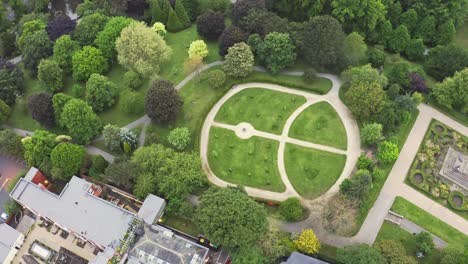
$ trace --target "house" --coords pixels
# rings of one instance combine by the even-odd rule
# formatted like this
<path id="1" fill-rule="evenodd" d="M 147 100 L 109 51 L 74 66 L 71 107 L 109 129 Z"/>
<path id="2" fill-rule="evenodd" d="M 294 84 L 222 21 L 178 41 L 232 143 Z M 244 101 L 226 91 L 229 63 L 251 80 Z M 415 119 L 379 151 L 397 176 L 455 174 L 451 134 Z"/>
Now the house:
<path id="1" fill-rule="evenodd" d="M 280 263 L 282 264 L 328 264 L 328 263 L 309 256 L 304 255 L 297 252 L 293 252 L 289 257 L 287 261 L 285 262 Z"/>
<path id="2" fill-rule="evenodd" d="M 47 180 L 37 168 L 31 168 L 25 177 L 18 182 L 10 194 L 11 197 L 20 204 L 35 214 L 48 220 L 79 238 L 103 250 L 109 247 L 114 248 L 125 234 L 132 220 L 141 216 L 148 222 L 155 221 L 161 217 L 165 206 L 165 200 L 150 194 L 143 204 L 141 213 L 135 214 L 122 208 L 99 197 L 102 190 L 97 186 L 83 179 L 73 176 L 69 182 L 64 188 L 60 194 L 53 193 L 46 189 Z"/>
<path id="3" fill-rule="evenodd" d="M 4 223 L 5 224 L 0 224 L 0 263 L 6 264 L 10 264 L 19 249 L 23 243 L 24 239 L 24 235 L 8 225 Z"/>

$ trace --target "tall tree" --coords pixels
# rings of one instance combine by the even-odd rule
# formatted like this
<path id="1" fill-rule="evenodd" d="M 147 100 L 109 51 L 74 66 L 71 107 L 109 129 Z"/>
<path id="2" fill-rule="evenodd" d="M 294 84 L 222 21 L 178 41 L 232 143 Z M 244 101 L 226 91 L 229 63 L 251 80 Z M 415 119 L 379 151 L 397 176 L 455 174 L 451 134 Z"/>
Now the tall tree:
<path id="1" fill-rule="evenodd" d="M 166 43 L 163 38 L 152 29 L 148 27 L 142 22 L 135 22 L 123 29 L 120 36 L 116 41 L 116 49 L 118 56 L 117 56 L 119 63 L 128 69 L 132 69 L 144 77 L 148 77 L 159 73 L 160 67 L 161 65 L 169 60 L 172 54 L 172 50 Z"/>
<path id="2" fill-rule="evenodd" d="M 53 127 L 55 123 L 54 112 L 52 101 L 52 97 L 50 94 L 43 92 L 37 93 L 31 95 L 28 100 L 28 107 L 33 119 L 37 121 L 42 125 L 46 127 Z"/>
<path id="3" fill-rule="evenodd" d="M 58 38 L 63 35 L 69 34 L 74 31 L 74 30 L 76 26 L 76 20 L 72 20 L 66 15 L 63 15 L 56 17 L 48 22 L 46 29 L 47 32 L 51 41 L 54 41 Z"/>
<path id="4" fill-rule="evenodd" d="M 413 9 L 409 9 L 403 13 L 402 14 L 400 18 L 400 21 L 401 25 L 405 25 L 408 30 L 410 34 L 412 34 L 416 28 L 418 24 L 418 16 L 417 12 Z"/>
<path id="5" fill-rule="evenodd" d="M 61 69 L 66 73 L 70 73 L 72 68 L 72 56 L 75 51 L 79 50 L 79 45 L 76 41 L 72 40 L 69 35 L 63 35 L 57 39 L 54 45 L 53 50 L 53 60 L 57 62 Z"/>
<path id="6" fill-rule="evenodd" d="M 245 77 L 250 74 L 253 70 L 254 62 L 254 57 L 251 51 L 249 46 L 243 42 L 237 43 L 233 46 L 229 48 L 228 53 L 225 58 L 225 62 L 223 66 L 223 69 L 227 75 L 235 77 Z"/>
<path id="7" fill-rule="evenodd" d="M 291 66 L 295 63 L 296 59 L 296 50 L 289 36 L 289 34 L 285 33 L 272 32 L 267 35 L 263 41 L 257 48 L 258 50 L 256 51 L 263 65 L 274 74 L 285 68 Z"/>
<path id="8" fill-rule="evenodd" d="M 83 17 L 76 27 L 75 31 L 73 33 L 73 38 L 79 42 L 83 46 L 92 45 L 98 33 L 103 30 L 105 26 L 109 19 L 110 18 L 98 12 L 93 14 Z"/>
<path id="9" fill-rule="evenodd" d="M 72 137 L 78 141 L 86 144 L 92 141 L 90 140 L 99 133 L 101 129 L 101 122 L 98 116 L 93 112 L 92 107 L 87 104 L 83 101 L 79 99 L 73 99 L 68 101 L 63 108 L 60 118 L 60 122 L 67 130 Z"/>
<path id="10" fill-rule="evenodd" d="M 432 91 L 432 92 L 438 103 L 446 107 L 451 109 L 453 108 L 461 111 L 466 114 L 468 111 L 468 67 L 463 70 L 455 73 L 453 77 L 448 77 L 441 83 L 436 84 Z"/>
<path id="11" fill-rule="evenodd" d="M 405 25 L 400 25 L 400 26 L 396 28 L 393 32 L 392 37 L 389 39 L 388 44 L 388 48 L 395 53 L 399 53 L 404 51 L 410 41 L 410 35 Z"/>
<path id="12" fill-rule="evenodd" d="M 209 40 L 217 40 L 225 28 L 225 23 L 223 14 L 219 12 L 215 12 L 210 10 L 205 13 L 201 15 L 197 18 L 197 31 L 199 35 Z"/>
<path id="13" fill-rule="evenodd" d="M 103 30 L 99 32 L 94 41 L 96 45 L 101 51 L 106 58 L 111 61 L 114 61 L 116 57 L 115 44 L 117 38 L 121 35 L 121 31 L 131 23 L 135 20 L 125 17 L 112 17 L 106 24 Z"/>
<path id="14" fill-rule="evenodd" d="M 335 19 L 329 16 L 319 16 L 313 18 L 308 22 L 306 22 L 304 29 L 304 59 L 309 63 L 313 65 L 318 65 L 326 67 L 331 67 L 336 66 L 343 53 L 343 42 L 345 37 L 340 23 Z"/>
<path id="15" fill-rule="evenodd" d="M 110 81 L 107 77 L 97 74 L 91 74 L 91 75 L 86 84 L 86 88 L 85 97 L 87 103 L 92 107 L 95 112 L 101 112 L 115 104 L 117 96 L 117 88 L 115 84 Z"/>
<path id="16" fill-rule="evenodd" d="M 184 28 L 190 27 L 191 23 L 190 19 L 186 11 L 182 0 L 177 0 L 179 1 L 176 1 L 175 7 L 174 9 L 176 14 Z"/>
<path id="17" fill-rule="evenodd" d="M 23 61 L 25 68 L 35 75 L 37 72 L 37 67 L 40 61 L 45 58 L 49 57 L 52 53 L 52 45 L 47 34 L 45 30 L 41 30 L 26 37 L 24 41 L 24 46 L 22 54 L 23 54 Z"/>
<path id="18" fill-rule="evenodd" d="M 169 12 L 169 14 L 167 22 L 167 30 L 170 32 L 177 32 L 183 29 L 184 29 L 184 25 L 180 20 L 176 12 L 171 8 Z"/>
<path id="19" fill-rule="evenodd" d="M 344 41 L 344 45 L 345 63 L 348 66 L 356 66 L 361 65 L 365 63 L 367 59 L 367 46 L 363 38 L 358 32 L 353 32 L 347 36 Z"/>
<path id="20" fill-rule="evenodd" d="M 234 3 L 232 10 L 232 14 L 233 24 L 238 25 L 242 18 L 248 15 L 248 13 L 252 10 L 264 10 L 266 9 L 265 0 L 239 0 Z"/>
<path id="21" fill-rule="evenodd" d="M 108 63 L 106 59 L 100 50 L 94 47 L 90 46 L 86 46 L 82 48 L 84 49 L 78 51 L 73 54 L 72 59 L 73 77 L 75 80 L 82 81 L 87 80 L 93 73 L 100 74 L 105 73 L 108 69 Z"/>
<path id="22" fill-rule="evenodd" d="M 420 21 L 415 29 L 414 33 L 415 37 L 422 38 L 423 38 L 425 44 L 426 43 L 432 43 L 436 29 L 436 21 L 434 17 L 434 16 L 429 15 L 420 20 Z"/>
<path id="23" fill-rule="evenodd" d="M 147 92 L 145 107 L 145 111 L 148 115 L 152 119 L 159 123 L 167 123 L 175 120 L 181 108 L 183 102 L 171 82 L 166 80 L 154 80 Z"/>
<path id="24" fill-rule="evenodd" d="M 38 69 L 38 78 L 43 87 L 47 90 L 53 93 L 58 91 L 63 88 L 63 76 L 64 78 L 63 72 L 59 65 L 56 61 L 48 59 L 42 59 L 39 64 Z"/>
<path id="25" fill-rule="evenodd" d="M 229 27 L 228 27 L 224 30 L 219 38 L 219 54 L 224 57 L 228 52 L 228 49 L 234 45 L 234 44 L 247 41 L 247 34 L 244 32 L 239 28 L 235 26 L 231 26 Z"/>
<path id="26" fill-rule="evenodd" d="M 65 180 L 69 180 L 73 176 L 77 174 L 82 164 L 86 151 L 84 147 L 82 146 L 66 142 L 64 142 L 59 144 L 52 150 L 50 160 L 51 158 L 52 170 L 52 177 L 58 179 Z"/>
<path id="27" fill-rule="evenodd" d="M 352 30 L 357 31 L 365 35 L 374 30 L 379 21 L 383 21 L 385 17 L 386 13 L 386 9 L 384 5 L 381 0 L 360 0 L 356 1 L 342 0 L 333 0 L 331 4 L 333 8 L 332 14 L 340 21 L 346 25 L 350 25 Z"/>
<path id="28" fill-rule="evenodd" d="M 42 171 L 46 173 L 50 172 L 51 167 L 50 156 L 51 153 L 56 144 L 56 135 L 47 131 L 43 130 L 36 130 L 33 135 L 29 136 L 22 140 L 23 145 L 24 149 L 24 158 L 28 166 L 33 166 L 38 168 Z"/>
<path id="29" fill-rule="evenodd" d="M 441 81 L 446 77 L 452 76 L 456 71 L 462 70 L 468 66 L 468 51 L 460 47 L 453 44 L 444 47 L 440 46 L 434 48 L 430 50 L 428 55 L 425 60 L 424 67 L 427 73 L 436 79 L 436 80 Z"/>
<path id="30" fill-rule="evenodd" d="M 456 32 L 456 30 L 452 19 L 450 19 L 438 27 L 436 36 L 434 37 L 436 44 L 441 45 L 447 45 L 452 42 L 455 36 Z"/>
<path id="31" fill-rule="evenodd" d="M 267 226 L 266 213 L 262 207 L 240 190 L 232 188 L 212 188 L 201 196 L 200 203 L 195 215 L 195 221 L 200 229 L 212 242 L 222 245 L 228 249 L 233 250 L 242 247 L 246 248 L 252 246 L 267 231 Z"/>
<path id="32" fill-rule="evenodd" d="M 356 82 L 357 83 L 352 83 L 350 88 L 345 94 L 345 101 L 351 111 L 356 117 L 358 119 L 362 121 L 367 121 L 373 115 L 378 113 L 382 109 L 385 97 L 385 93 L 382 87 L 378 83 Z"/>

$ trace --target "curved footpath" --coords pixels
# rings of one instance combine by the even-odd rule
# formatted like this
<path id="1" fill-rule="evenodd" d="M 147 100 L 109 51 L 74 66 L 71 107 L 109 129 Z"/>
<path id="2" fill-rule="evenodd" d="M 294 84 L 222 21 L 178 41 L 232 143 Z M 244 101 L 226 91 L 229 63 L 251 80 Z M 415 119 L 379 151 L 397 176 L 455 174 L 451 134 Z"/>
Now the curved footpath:
<path id="1" fill-rule="evenodd" d="M 327 244 L 338 247 L 359 243 L 373 243 L 388 212 L 396 196 L 402 197 L 465 234 L 468 235 L 468 221 L 404 183 L 404 180 L 432 119 L 436 119 L 468 137 L 468 128 L 433 108 L 427 105 L 420 105 L 417 119 L 376 201 L 367 216 L 358 233 L 352 237 L 344 237 L 332 234 L 325 230 L 321 224 L 321 215 L 312 213 L 309 218 L 301 222 L 293 223 L 285 223 L 280 227 L 284 230 L 290 232 L 298 232 L 306 228 L 313 228 L 320 240 Z M 313 200 L 302 200 L 311 212 L 321 211 L 326 204 L 327 199 L 339 190 L 339 185 L 345 178 L 350 176 L 359 154 L 355 152 L 360 149 L 359 131 L 357 125 L 348 109 L 339 98 L 339 91 L 341 83 L 337 76 L 329 74 L 317 74 L 321 77 L 331 79 L 333 87 L 326 95 L 322 96 L 324 100 L 332 104 L 339 115 L 345 126 L 348 140 L 346 165 L 341 175 L 334 185 L 322 196 Z M 196 74 L 215 66 L 222 65 L 223 61 L 217 61 L 206 65 L 196 72 L 189 75 L 174 88 L 179 89 L 189 82 Z M 133 128 L 143 125 L 144 129 L 152 121 L 145 115 L 124 127 Z M 115 156 L 89 145 L 87 152 L 93 154 L 100 154 L 109 161 L 113 162 Z M 30 135 L 34 132 L 19 129 L 11 128 L 17 133 L 23 136 Z M 210 181 L 223 187 L 229 184 L 211 176 Z M 292 71 L 284 71 L 280 74 L 299 76 L 304 72 Z M 287 187 L 291 196 L 298 196 L 292 186 Z M 270 195 L 264 196 L 258 192 L 260 198 L 271 199 Z M 202 137 L 206 137 L 210 132 L 202 132 Z M 258 71 L 266 71 L 260 67 L 254 67 Z M 282 137 L 289 128 L 285 128 L 281 136 Z M 290 184 L 288 179 L 282 178 L 284 182 Z M 274 193 L 274 199 L 278 197 L 278 193 Z M 140 138 L 144 143 L 144 134 Z M 353 150 L 353 154 L 349 154 L 349 150 Z M 354 162 L 347 161 L 354 158 Z"/>

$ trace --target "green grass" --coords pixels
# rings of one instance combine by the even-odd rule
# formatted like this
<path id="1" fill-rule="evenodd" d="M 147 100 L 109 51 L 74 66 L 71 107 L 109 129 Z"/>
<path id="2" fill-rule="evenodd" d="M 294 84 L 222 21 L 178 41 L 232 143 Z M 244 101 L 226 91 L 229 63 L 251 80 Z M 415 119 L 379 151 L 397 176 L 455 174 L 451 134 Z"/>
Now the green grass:
<path id="1" fill-rule="evenodd" d="M 457 30 L 454 42 L 460 46 L 468 50 L 468 19 L 461 27 L 457 28 Z"/>
<path id="2" fill-rule="evenodd" d="M 356 232 L 360 229 L 369 211 L 374 204 L 393 166 L 393 163 L 381 168 L 383 172 L 383 177 L 373 180 L 373 186 L 370 190 L 366 198 L 362 200 L 359 210 L 357 218 L 357 228 Z M 399 149 L 401 149 L 405 142 L 417 118 L 419 111 L 414 111 L 411 115 L 410 120 L 406 123 L 400 126 L 400 128 L 394 135 L 398 142 Z"/>
<path id="3" fill-rule="evenodd" d="M 333 107 L 328 102 L 320 102 L 310 106 L 295 119 L 289 132 L 290 137 L 308 141 L 315 143 L 334 147 L 345 150 L 347 147 L 347 142 L 346 131 L 340 118 Z"/>
<path id="4" fill-rule="evenodd" d="M 286 189 L 281 180 L 277 166 L 277 154 L 279 142 L 263 138 L 253 137 L 245 140 L 237 137 L 234 132 L 221 128 L 213 127 L 210 131 L 208 154 L 208 158 L 211 170 L 215 173 L 216 176 L 228 182 L 245 186 L 253 187 L 278 192 L 282 192 Z"/>
<path id="5" fill-rule="evenodd" d="M 377 242 L 384 240 L 391 240 L 398 241 L 402 243 L 406 251 L 407 255 L 414 257 L 416 260 L 415 253 L 417 248 L 416 245 L 416 241 L 414 235 L 394 224 L 385 221 L 382 226 L 377 236 L 376 241 Z M 419 263 L 435 264 L 440 263 L 441 252 L 438 250 L 434 250 L 432 253 L 421 259 L 417 259 Z"/>
<path id="6" fill-rule="evenodd" d="M 285 167 L 290 181 L 296 191 L 304 198 L 311 199 L 318 197 L 325 192 L 334 184 L 341 174 L 346 160 L 346 156 L 314 149 L 307 148 L 287 143 L 285 151 Z"/>
<path id="7" fill-rule="evenodd" d="M 337 252 L 338 248 L 327 244 L 323 244 L 322 242 L 318 255 L 319 259 L 323 260 L 330 263 L 338 263 L 337 259 L 336 261 L 337 256 Z"/>
<path id="8" fill-rule="evenodd" d="M 227 124 L 236 125 L 242 122 L 249 122 L 255 129 L 276 134 L 281 134 L 285 123 L 289 117 L 298 107 L 306 102 L 305 98 L 301 96 L 260 88 L 249 88 L 236 94 L 227 101 L 220 109 L 215 118 L 216 121 Z"/>
<path id="9" fill-rule="evenodd" d="M 435 235 L 439 237 L 443 240 L 450 244 L 457 244 L 468 248 L 468 237 L 459 231 L 442 221 L 423 210 L 410 202 L 401 197 L 396 197 L 391 209 L 394 212 L 403 216 L 407 219 L 411 221 Z"/>
<path id="10" fill-rule="evenodd" d="M 182 232 L 190 235 L 195 237 L 202 233 L 201 232 L 193 222 L 187 219 L 179 217 L 174 216 L 170 216 L 166 218 L 165 218 L 163 222 L 164 225 L 171 227 Z"/>

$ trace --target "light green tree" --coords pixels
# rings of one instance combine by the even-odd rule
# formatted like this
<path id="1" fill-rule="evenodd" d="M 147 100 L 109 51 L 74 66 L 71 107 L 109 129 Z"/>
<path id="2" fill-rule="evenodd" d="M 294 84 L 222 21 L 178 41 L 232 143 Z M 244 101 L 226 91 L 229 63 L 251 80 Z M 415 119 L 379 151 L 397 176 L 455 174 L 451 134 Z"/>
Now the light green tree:
<path id="1" fill-rule="evenodd" d="M 59 65 L 56 61 L 48 59 L 44 59 L 39 63 L 38 70 L 38 78 L 40 82 L 46 89 L 52 93 L 56 92 L 63 88 L 63 76 L 64 78 L 63 71 Z"/>
<path id="2" fill-rule="evenodd" d="M 206 43 L 202 40 L 196 40 L 191 43 L 188 51 L 189 57 L 189 58 L 198 57 L 202 59 L 204 59 L 208 54 L 208 49 Z"/>
<path id="3" fill-rule="evenodd" d="M 235 77 L 245 77 L 250 74 L 253 70 L 254 62 L 254 57 L 250 48 L 246 43 L 242 42 L 235 44 L 228 49 L 228 53 L 225 58 L 225 62 L 223 66 L 223 69 L 227 75 Z"/>

